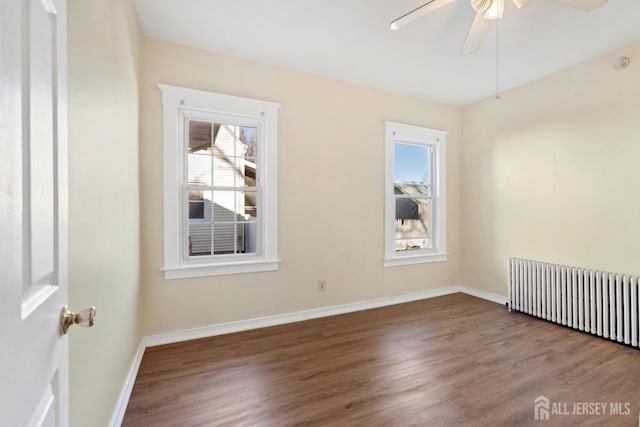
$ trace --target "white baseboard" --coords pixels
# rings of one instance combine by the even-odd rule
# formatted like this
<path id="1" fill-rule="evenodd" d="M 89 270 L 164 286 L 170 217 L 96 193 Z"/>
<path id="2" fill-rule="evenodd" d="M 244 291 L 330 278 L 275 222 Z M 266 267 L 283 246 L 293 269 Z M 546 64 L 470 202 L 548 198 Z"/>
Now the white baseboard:
<path id="1" fill-rule="evenodd" d="M 499 295 L 495 294 L 482 290 L 468 287 L 464 286 L 460 286 L 460 292 L 496 303 L 503 305 L 507 304 L 509 298 Z"/>
<path id="2" fill-rule="evenodd" d="M 122 390 L 119 397 L 109 425 L 111 427 L 120 427 L 124 418 L 124 417 L 139 368 L 146 346 L 144 336 L 139 345 L 131 365 Z"/>
<path id="3" fill-rule="evenodd" d="M 377 308 L 426 299 L 456 293 L 463 293 L 504 305 L 508 298 L 477 289 L 464 286 L 454 286 L 419 292 L 338 305 L 237 321 L 172 332 L 157 334 L 143 337 L 133 361 L 110 423 L 110 427 L 119 427 L 122 423 L 145 348 L 154 346 L 250 330 L 336 315 Z"/>
<path id="4" fill-rule="evenodd" d="M 225 323 L 172 332 L 157 334 L 146 337 L 145 341 L 147 346 L 154 346 L 220 335 L 303 321 L 318 318 L 354 312 L 425 299 L 461 292 L 461 287 L 448 287 L 414 293 L 398 295 L 394 296 L 332 306 L 322 307 L 313 309 L 256 318 Z"/>

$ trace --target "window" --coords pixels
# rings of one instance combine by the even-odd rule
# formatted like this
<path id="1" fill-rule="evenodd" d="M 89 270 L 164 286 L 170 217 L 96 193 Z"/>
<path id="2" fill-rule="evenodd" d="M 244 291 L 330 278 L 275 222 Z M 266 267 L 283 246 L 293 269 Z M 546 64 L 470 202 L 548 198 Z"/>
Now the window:
<path id="1" fill-rule="evenodd" d="M 164 85 L 160 85 L 163 95 L 164 127 L 164 230 L 165 279 L 277 270 L 277 165 L 277 118 L 278 104 Z"/>
<path id="2" fill-rule="evenodd" d="M 385 251 L 384 266 L 392 266 L 425 262 L 445 261 L 447 257 L 446 252 L 445 203 L 445 132 L 441 131 L 391 122 L 385 122 L 385 158 L 386 162 L 385 183 Z"/>

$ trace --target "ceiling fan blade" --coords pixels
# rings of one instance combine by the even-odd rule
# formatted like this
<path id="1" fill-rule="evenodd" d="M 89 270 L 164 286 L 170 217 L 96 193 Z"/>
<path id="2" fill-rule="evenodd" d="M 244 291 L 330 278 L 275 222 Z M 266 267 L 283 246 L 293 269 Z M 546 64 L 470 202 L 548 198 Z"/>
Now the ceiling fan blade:
<path id="1" fill-rule="evenodd" d="M 403 15 L 390 23 L 390 30 L 397 30 L 407 25 L 415 20 L 432 12 L 454 1 L 455 0 L 431 0 L 426 3 Z"/>
<path id="2" fill-rule="evenodd" d="M 514 4 L 516 5 L 518 9 L 520 9 L 528 4 L 528 0 L 513 0 Z"/>
<path id="3" fill-rule="evenodd" d="M 591 11 L 602 6 L 607 3 L 607 0 L 555 0 L 558 2 L 577 9 L 587 12 Z"/>
<path id="4" fill-rule="evenodd" d="M 479 49 L 483 39 L 488 29 L 491 24 L 491 21 L 484 18 L 483 13 L 479 12 L 476 15 L 468 33 L 460 54 L 467 55 L 477 51 Z"/>

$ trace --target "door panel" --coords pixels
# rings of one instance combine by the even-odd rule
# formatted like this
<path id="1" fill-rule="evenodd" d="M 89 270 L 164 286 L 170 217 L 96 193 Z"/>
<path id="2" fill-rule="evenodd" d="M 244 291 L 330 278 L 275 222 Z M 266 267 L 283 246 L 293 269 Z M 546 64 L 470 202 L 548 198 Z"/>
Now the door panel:
<path id="1" fill-rule="evenodd" d="M 29 34 L 28 52 L 29 62 L 25 66 L 29 81 L 27 89 L 29 94 L 23 107 L 29 120 L 23 122 L 23 135 L 27 136 L 23 144 L 29 155 L 24 158 L 23 166 L 24 186 L 23 193 L 27 202 L 25 206 L 25 235 L 29 236 L 30 247 L 26 254 L 25 263 L 30 265 L 30 280 L 24 281 L 28 287 L 25 293 L 27 297 L 44 286 L 54 284 L 54 253 L 55 237 L 54 214 L 55 186 L 54 177 L 56 142 L 54 131 L 54 86 L 55 30 L 56 16 L 55 9 L 49 4 L 45 4 L 40 0 L 29 0 L 27 13 L 24 19 L 25 32 Z"/>
<path id="2" fill-rule="evenodd" d="M 67 301 L 66 194 L 66 6 L 65 0 L 0 0 L 0 291 L 0 426 L 68 426 L 67 357 L 67 338 L 60 334 L 59 323 L 61 312 Z"/>
<path id="3" fill-rule="evenodd" d="M 56 406 L 55 397 L 53 393 L 53 387 L 49 385 L 40 399 L 32 415 L 31 421 L 29 422 L 28 427 L 56 427 L 56 417 L 55 408 Z"/>

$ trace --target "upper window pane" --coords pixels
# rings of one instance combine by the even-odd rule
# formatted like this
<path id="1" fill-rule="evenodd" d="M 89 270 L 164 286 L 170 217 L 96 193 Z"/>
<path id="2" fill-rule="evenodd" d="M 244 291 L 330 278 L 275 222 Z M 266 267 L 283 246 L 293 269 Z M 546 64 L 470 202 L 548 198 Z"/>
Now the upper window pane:
<path id="1" fill-rule="evenodd" d="M 429 162 L 428 155 L 429 152 L 428 147 L 402 143 L 396 143 L 394 146 L 394 182 L 407 182 L 429 184 L 429 173 L 428 166 Z"/>
<path id="2" fill-rule="evenodd" d="M 189 184 L 204 185 L 211 185 L 212 173 L 211 143 L 212 139 L 212 124 L 208 122 L 190 120 L 188 126 L 188 165 L 188 180 Z"/>
<path id="3" fill-rule="evenodd" d="M 188 133 L 189 144 L 188 151 L 188 184 L 220 187 L 257 187 L 258 134 L 257 128 L 228 124 L 189 120 Z"/>
<path id="4" fill-rule="evenodd" d="M 212 124 L 209 122 L 190 120 L 188 128 L 189 134 L 189 143 L 188 147 L 190 152 L 208 151 L 211 146 L 212 138 Z"/>
<path id="5" fill-rule="evenodd" d="M 257 129 L 254 127 L 239 127 L 239 138 L 246 148 L 243 156 L 247 162 L 256 163 L 257 159 L 258 152 L 257 139 Z"/>

